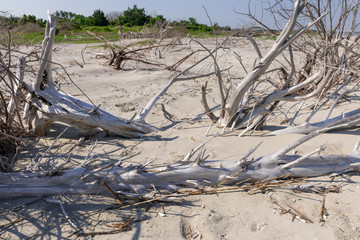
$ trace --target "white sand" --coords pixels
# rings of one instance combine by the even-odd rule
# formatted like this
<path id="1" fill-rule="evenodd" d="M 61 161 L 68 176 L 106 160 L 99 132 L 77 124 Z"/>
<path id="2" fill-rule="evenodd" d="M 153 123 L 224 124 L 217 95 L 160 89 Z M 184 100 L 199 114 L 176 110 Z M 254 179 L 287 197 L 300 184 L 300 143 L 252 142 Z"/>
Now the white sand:
<path id="1" fill-rule="evenodd" d="M 341 186 L 340 193 L 329 193 L 322 195 L 311 193 L 297 193 L 290 190 L 279 188 L 263 193 L 259 190 L 252 195 L 241 191 L 186 197 L 174 203 L 158 203 L 149 205 L 148 212 L 143 208 L 135 208 L 124 210 L 109 210 L 87 215 L 88 211 L 103 209 L 116 203 L 111 195 L 90 197 L 86 196 L 79 196 L 64 198 L 64 207 L 74 223 L 88 232 L 97 232 L 114 230 L 111 224 L 117 223 L 127 216 L 132 216 L 138 220 L 143 220 L 133 224 L 131 231 L 102 235 L 95 235 L 93 239 L 182 239 L 187 233 L 192 232 L 195 239 L 360 239 L 360 191 L 359 176 L 344 175 L 333 178 L 326 176 L 307 180 L 311 183 L 318 183 L 323 186 Z M 168 71 L 136 63 L 127 63 L 124 71 L 118 71 L 105 64 L 105 59 L 96 59 L 93 54 L 85 53 L 85 65 L 82 60 L 81 52 L 85 45 L 56 45 L 60 49 L 54 53 L 54 61 L 62 64 L 71 76 L 72 80 L 91 98 L 94 103 L 120 117 L 129 118 L 143 107 L 167 82 L 173 73 Z M 99 133 L 85 141 L 84 147 L 72 146 L 81 137 L 75 129 L 68 130 L 61 142 L 57 143 L 51 153 L 64 157 L 70 151 L 74 152 L 73 163 L 82 161 L 96 140 L 98 144 L 94 151 L 98 154 L 98 159 L 104 162 L 122 159 L 125 165 L 153 160 L 155 165 L 169 163 L 180 160 L 192 149 L 207 139 L 205 133 L 210 124 L 209 119 L 205 116 L 194 121 L 189 121 L 170 128 L 165 131 L 151 134 L 140 139 L 125 139 Z M 0 228 L 0 239 L 11 239 L 31 237 L 48 239 L 67 238 L 75 231 L 63 217 L 59 205 L 46 203 L 40 200 L 17 212 L 24 216 L 25 220 L 4 229 Z M 277 128 L 282 116 L 277 116 L 262 130 L 238 139 L 239 131 L 213 140 L 206 145 L 209 161 L 221 160 L 226 161 L 237 160 L 252 147 L 262 141 L 264 142 L 254 154 L 254 158 L 273 152 L 302 136 L 297 134 L 278 136 L 261 136 L 271 130 Z M 205 80 L 176 83 L 160 101 L 173 116 L 175 121 L 182 121 L 194 119 L 204 112 L 201 103 L 201 86 Z M 308 153 L 326 142 L 328 147 L 323 154 L 346 153 L 351 151 L 360 133 L 359 129 L 323 134 L 301 145 L 297 150 L 299 154 Z M 44 152 L 44 145 L 48 146 L 65 126 L 55 123 L 48 136 L 29 151 L 20 153 L 18 164 L 19 168 L 38 152 Z M 250 45 L 234 41 L 232 46 L 242 57 L 245 65 L 250 69 L 256 56 Z M 293 218 L 290 214 L 280 215 L 276 213 L 280 208 L 276 203 L 287 209 L 289 204 L 308 216 L 314 223 L 305 223 Z M 222 52 L 219 64 L 223 66 L 233 64 L 232 74 L 241 77 L 245 75 L 236 59 Z M 155 107 L 146 121 L 158 127 L 168 126 L 172 123 L 164 118 L 160 109 Z M 166 53 L 163 60 L 170 65 L 192 51 L 186 47 L 179 51 Z M 219 105 L 219 100 L 215 103 L 210 99 L 218 96 L 216 80 L 209 78 L 209 105 L 214 106 Z M 62 80 L 61 88 L 67 93 L 82 99 L 87 100 L 73 85 Z M 8 209 L 20 203 L 29 202 L 32 198 L 0 202 L 1 209 Z M 350 103 L 342 103 L 334 114 L 358 108 L 359 100 Z M 328 215 L 324 222 L 320 222 L 320 208 L 324 196 L 326 200 L 325 205 Z M 6 224 L 17 219 L 16 215 L 8 214 L 6 220 L 1 214 L 0 225 Z M 203 72 L 210 71 L 212 66 L 206 64 L 196 70 Z M 183 69 L 201 56 L 196 55 L 180 68 Z M 264 52 L 269 46 L 269 42 L 262 42 L 261 47 Z M 222 130 L 214 126 L 209 134 L 214 134 Z M 86 52 L 93 51 L 99 52 L 105 50 L 88 48 Z M 204 40 L 209 47 L 213 46 L 210 40 Z M 296 121 L 300 122 L 307 116 L 303 115 Z M 195 43 L 191 45 L 193 50 L 198 47 Z M 60 77 L 54 73 L 56 80 L 61 81 Z M 63 75 L 62 70 L 57 66 L 57 71 Z M 165 210 L 165 216 L 157 215 Z M 321 112 L 315 119 L 321 119 Z"/>

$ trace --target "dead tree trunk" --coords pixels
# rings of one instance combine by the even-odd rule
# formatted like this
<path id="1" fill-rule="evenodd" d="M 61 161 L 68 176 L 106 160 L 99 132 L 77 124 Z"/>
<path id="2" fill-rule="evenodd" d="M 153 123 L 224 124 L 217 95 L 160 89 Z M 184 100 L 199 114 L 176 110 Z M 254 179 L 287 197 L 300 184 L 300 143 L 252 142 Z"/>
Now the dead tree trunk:
<path id="1" fill-rule="evenodd" d="M 55 33 L 55 27 L 54 22 L 49 14 L 49 21 L 46 28 L 45 38 L 43 42 L 43 50 L 41 56 L 40 64 L 37 75 L 30 93 L 28 97 L 29 102 L 25 108 L 25 112 L 24 116 L 27 120 L 30 127 L 36 134 L 42 136 L 46 134 L 51 124 L 56 121 L 65 123 L 76 128 L 85 135 L 91 134 L 97 127 L 120 136 L 129 137 L 137 137 L 149 132 L 156 131 L 156 128 L 143 122 L 122 119 L 111 114 L 101 109 L 96 105 L 87 103 L 68 95 L 60 93 L 55 87 L 53 82 L 51 65 L 52 51 Z"/>
<path id="2" fill-rule="evenodd" d="M 286 175 L 290 177 L 310 177 L 323 175 L 331 173 L 340 173 L 356 169 L 360 166 L 360 151 L 358 151 L 360 140 L 356 145 L 354 151 L 349 154 L 332 155 L 311 157 L 311 155 L 320 152 L 321 148 L 303 156 L 295 155 L 285 155 L 299 145 L 314 137 L 324 131 L 317 131 L 304 137 L 284 148 L 272 154 L 260 157 L 255 160 L 249 160 L 249 156 L 257 149 L 251 149 L 241 160 L 233 162 L 222 162 L 220 167 L 208 167 L 199 159 L 192 163 L 186 162 L 155 168 L 140 166 L 120 167 L 116 166 L 106 170 L 102 168 L 91 170 L 81 167 L 69 170 L 59 171 L 55 176 L 48 176 L 50 172 L 36 173 L 0 173 L 0 198 L 9 198 L 29 196 L 37 196 L 61 194 L 96 194 L 106 192 L 106 188 L 100 183 L 105 182 L 115 191 L 134 191 L 143 195 L 154 189 L 154 185 L 157 189 L 175 190 L 180 186 L 194 187 L 212 185 L 237 183 L 246 180 L 263 180 Z"/>
<path id="3" fill-rule="evenodd" d="M 266 55 L 263 57 L 256 42 L 249 35 L 245 34 L 254 46 L 258 56 L 257 64 L 236 86 L 233 90 L 224 88 L 225 84 L 220 84 L 220 91 L 222 106 L 220 116 L 218 117 L 220 125 L 227 127 L 238 128 L 247 126 L 247 130 L 261 126 L 269 115 L 276 109 L 280 102 L 296 102 L 318 97 L 318 102 L 326 102 L 326 95 L 333 87 L 338 87 L 332 95 L 345 86 L 354 83 L 358 90 L 358 83 L 353 79 L 358 79 L 356 72 L 352 66 L 358 66 L 360 56 L 355 50 L 358 46 L 359 37 L 354 37 L 354 40 L 350 40 L 358 24 L 352 16 L 352 12 L 357 13 L 360 5 L 357 3 L 345 4 L 338 22 L 334 30 L 329 30 L 329 36 L 323 39 L 312 40 L 312 37 L 308 35 L 302 39 L 301 44 L 294 41 L 307 32 L 313 25 L 320 29 L 324 24 L 327 13 L 320 15 L 319 11 L 315 14 L 310 14 L 312 22 L 294 33 L 298 17 L 305 7 L 309 8 L 307 1 L 297 0 L 287 23 Z M 297 128 L 297 132 L 304 128 L 304 133 L 309 133 L 315 130 L 329 127 L 351 121 L 347 128 L 360 123 L 353 120 L 359 116 L 354 116 L 358 110 L 333 119 L 326 118 L 323 122 L 312 124 L 306 123 Z M 272 70 L 268 70 L 269 67 L 279 55 L 283 53 L 288 48 L 288 56 L 287 60 L 290 66 L 289 74 L 285 67 Z M 303 68 L 296 69 L 292 48 L 305 53 L 308 59 Z M 282 73 L 284 80 L 282 81 L 268 77 L 267 72 L 277 71 Z M 270 78 L 271 85 L 257 89 L 260 83 Z M 345 34 L 345 23 L 352 19 L 349 33 Z M 331 22 L 335 14 L 330 11 Z M 215 119 L 212 112 L 208 117 Z M 351 92 L 346 90 L 342 95 Z M 219 82 L 222 82 L 221 78 L 218 74 Z M 265 93 L 264 88 L 270 90 Z M 223 92 L 230 92 L 227 96 Z M 307 17 L 310 12 L 306 12 Z M 285 17 L 280 12 L 280 16 Z"/>
<path id="4" fill-rule="evenodd" d="M 297 22 L 297 19 L 302 11 L 306 4 L 306 1 L 299 0 L 294 3 L 294 10 L 289 20 L 281 32 L 276 41 L 272 47 L 269 51 L 263 58 L 259 59 L 259 61 L 252 71 L 247 74 L 246 76 L 239 84 L 230 95 L 228 99 L 224 108 L 224 113 L 220 120 L 220 124 L 224 126 L 231 124 L 235 121 L 237 115 L 242 103 L 244 108 L 246 103 L 245 98 L 250 89 L 259 79 L 263 75 L 275 58 L 291 45 L 306 29 L 310 28 L 311 24 L 306 28 L 299 31 L 290 37 L 292 33 Z M 267 100 L 266 105 L 267 106 L 271 103 L 281 100 L 281 97 L 291 93 L 287 89 L 283 89 L 284 94 L 275 97 L 273 96 Z M 259 113 L 266 109 L 261 109 Z M 258 114 L 253 115 L 255 118 Z"/>
<path id="5" fill-rule="evenodd" d="M 331 69 L 331 74 L 329 82 L 321 88 L 321 92 L 311 113 L 304 123 L 297 126 L 293 126 L 274 132 L 274 134 L 295 133 L 309 133 L 319 129 L 340 126 L 348 128 L 360 125 L 360 109 L 345 113 L 331 119 L 329 117 L 334 109 L 341 100 L 348 97 L 347 101 L 351 101 L 350 94 L 359 92 L 359 80 L 357 70 L 360 66 L 359 64 L 360 54 L 358 53 L 360 37 L 355 32 L 359 24 L 356 17 L 360 9 L 360 1 L 340 1 L 342 2 L 327 1 L 323 2 L 313 1 L 308 1 L 304 15 L 314 21 L 319 13 L 327 11 L 328 15 L 315 24 L 316 33 L 314 38 L 314 31 L 310 34 L 299 44 L 294 47 L 299 51 L 306 54 L 307 60 L 302 72 L 297 78 L 295 83 L 306 82 L 306 75 L 311 75 L 320 65 L 324 68 Z M 333 101 L 321 122 L 310 123 L 311 118 L 320 110 L 330 103 Z M 289 101 L 298 100 L 303 101 L 305 98 L 298 96 L 297 97 L 284 99 Z M 284 16 L 280 13 L 278 13 L 281 19 Z M 282 7 L 281 9 L 283 13 L 286 10 Z M 292 124 L 297 114 L 291 121 Z"/>
<path id="6" fill-rule="evenodd" d="M 225 84 L 222 80 L 221 71 L 217 63 L 214 54 L 215 50 L 211 51 L 207 49 L 210 56 L 214 59 L 215 73 L 218 78 L 221 101 L 221 109 L 220 116 L 215 116 L 214 113 L 208 111 L 209 109 L 206 103 L 206 97 L 202 96 L 205 109 L 209 116 L 213 120 L 218 119 L 218 123 L 222 126 L 227 127 L 242 127 L 250 124 L 254 128 L 263 123 L 267 117 L 276 107 L 280 101 L 299 101 L 323 94 L 333 79 L 334 69 L 325 66 L 320 66 L 317 70 L 312 72 L 301 81 L 294 81 L 295 68 L 292 50 L 292 44 L 315 24 L 321 20 L 326 14 L 322 15 L 306 26 L 297 31 L 293 34 L 299 16 L 306 5 L 306 1 L 298 0 L 294 4 L 294 8 L 289 20 L 279 35 L 269 52 L 263 57 L 255 41 L 248 35 L 247 35 L 257 51 L 259 58 L 256 65 L 253 68 L 237 85 L 234 89 L 227 89 Z M 266 73 L 268 69 L 275 59 L 287 49 L 289 50 L 290 56 L 291 71 L 289 75 L 286 71 L 284 74 L 286 78 L 284 82 L 279 84 L 279 87 L 270 93 L 264 93 L 257 97 L 254 93 L 257 86 Z M 154 101 L 167 90 L 174 81 L 172 80 L 152 101 L 149 106 L 153 105 Z M 314 87 L 309 89 L 309 85 Z M 145 108 L 148 112 L 149 107 Z"/>

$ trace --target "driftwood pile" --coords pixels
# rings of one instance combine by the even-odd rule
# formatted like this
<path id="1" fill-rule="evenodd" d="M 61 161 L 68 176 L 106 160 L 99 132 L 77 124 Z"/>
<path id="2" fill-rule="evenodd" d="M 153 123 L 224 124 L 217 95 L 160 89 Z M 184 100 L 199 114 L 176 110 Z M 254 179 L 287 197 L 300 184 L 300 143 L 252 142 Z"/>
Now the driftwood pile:
<path id="1" fill-rule="evenodd" d="M 52 76 L 52 52 L 55 30 L 55 25 L 50 16 L 40 56 L 40 62 L 34 83 L 30 86 L 23 82 L 23 65 L 19 62 L 17 75 L 11 82 L 26 89 L 27 95 L 25 100 L 18 95 L 15 86 L 7 107 L 8 111 L 2 121 L 12 119 L 19 125 L 23 124 L 20 115 L 19 103 L 24 100 L 23 116 L 29 130 L 39 136 L 45 136 L 52 122 L 62 122 L 74 127 L 88 137 L 98 128 L 123 137 L 137 137 L 159 130 L 145 122 L 146 117 L 158 100 L 174 83 L 215 75 L 217 78 L 221 99 L 220 113 L 218 117 L 210 109 L 206 100 L 206 84 L 203 88 L 203 102 L 205 110 L 213 122 L 225 128 L 223 134 L 245 127 L 241 135 L 264 124 L 268 116 L 284 102 L 301 101 L 317 96 L 319 102 L 314 108 L 315 113 L 334 96 L 338 96 L 333 105 L 348 93 L 358 90 L 357 75 L 346 68 L 349 62 L 357 60 L 357 55 L 341 43 L 349 39 L 340 38 L 325 51 L 320 47 L 323 42 L 319 40 L 316 57 L 308 61 L 302 69 L 296 69 L 292 47 L 298 39 L 312 27 L 324 21 L 326 14 L 317 17 L 308 25 L 296 30 L 298 18 L 306 6 L 306 1 L 299 1 L 294 2 L 294 7 L 287 23 L 269 51 L 263 56 L 254 40 L 247 35 L 259 56 L 254 66 L 241 81 L 227 86 L 222 79 L 222 73 L 229 69 L 220 69 L 216 56 L 217 51 L 227 48 L 222 44 L 211 50 L 199 43 L 208 54 L 187 69 L 175 72 L 174 76 L 160 92 L 156 94 L 138 116 L 128 120 L 112 115 L 94 104 L 85 102 L 60 92 L 55 87 Z M 357 142 L 353 152 L 343 155 L 312 157 L 315 153 L 321 152 L 321 148 L 303 156 L 287 155 L 290 151 L 304 142 L 325 131 L 352 126 L 359 124 L 359 109 L 332 119 L 327 116 L 323 122 L 312 124 L 306 122 L 301 126 L 279 131 L 274 133 L 300 132 L 309 134 L 275 153 L 250 161 L 249 157 L 255 149 L 253 149 L 238 162 L 231 162 L 218 168 L 207 167 L 201 154 L 191 163 L 187 162 L 195 152 L 188 155 L 184 162 L 159 168 L 108 166 L 93 170 L 87 169 L 84 164 L 74 169 L 56 169 L 56 175 L 45 172 L 13 173 L 0 173 L 1 184 L 0 189 L 0 198 L 47 195 L 63 193 L 97 193 L 104 190 L 99 182 L 106 182 L 111 189 L 119 191 L 134 191 L 145 194 L 154 186 L 167 189 L 177 189 L 178 185 L 184 186 L 197 185 L 217 185 L 225 182 L 228 184 L 248 179 L 257 180 L 285 176 L 298 177 L 317 176 L 334 172 L 340 172 L 357 169 L 360 159 Z M 183 75 L 207 59 L 212 59 L 214 63 L 214 72 L 198 75 Z M 290 70 L 286 67 L 268 70 L 274 60 L 288 49 Z M 262 83 L 271 83 L 274 89 L 257 94 Z M 279 80 L 273 79 L 268 74 L 275 71 L 280 72 L 284 78 Z M 323 64 L 329 57 L 332 61 L 332 65 Z M 347 85 L 353 86 L 345 91 L 338 95 Z M 111 60 L 115 62 L 120 59 L 115 57 Z M 336 58 L 330 50 L 337 52 Z M 1 132 L 2 136 L 6 136 L 6 132 Z M 357 45 L 357 38 L 353 44 Z"/>
<path id="2" fill-rule="evenodd" d="M 359 77 L 357 73 L 359 66 L 358 42 L 360 38 L 353 35 L 357 25 L 354 21 L 349 31 L 345 31 L 345 24 L 353 12 L 357 12 L 360 4 L 350 5 L 343 12 L 336 27 L 330 31 L 323 27 L 329 18 L 334 19 L 332 12 L 321 15 L 313 5 L 301 0 L 297 0 L 289 14 L 287 23 L 267 53 L 263 54 L 254 39 L 249 34 L 243 33 L 255 48 L 258 58 L 252 69 L 245 69 L 238 54 L 223 42 L 211 50 L 198 41 L 202 48 L 190 53 L 172 66 L 166 66 L 146 59 L 146 52 L 150 50 L 174 46 L 169 44 L 146 47 L 128 46 L 118 51 L 112 44 L 107 42 L 112 52 L 111 65 L 121 70 L 128 59 L 166 68 L 174 72 L 173 78 L 154 96 L 140 113 L 130 119 L 124 119 L 105 111 L 91 101 L 85 102 L 61 92 L 55 85 L 52 74 L 52 58 L 55 24 L 50 16 L 41 52 L 28 54 L 26 58 L 20 58 L 16 64 L 12 61 L 11 34 L 8 32 L 8 46 L 1 47 L 0 64 L 0 200 L 29 196 L 33 197 L 112 193 L 122 208 L 183 196 L 224 191 L 243 190 L 250 192 L 261 191 L 274 187 L 295 184 L 294 178 L 309 177 L 360 170 L 360 138 L 351 153 L 320 156 L 323 147 L 301 156 L 291 152 L 298 146 L 324 132 L 360 125 L 360 108 L 331 118 L 331 114 L 338 103 L 349 95 L 359 91 Z M 238 161 L 225 161 L 216 166 L 207 164 L 205 153 L 202 149 L 206 142 L 191 151 L 182 161 L 154 167 L 149 164 L 122 166 L 121 161 L 92 168 L 88 159 L 73 168 L 65 168 L 72 157 L 71 152 L 65 163 L 58 166 L 52 166 L 46 171 L 36 168 L 40 161 L 32 163 L 25 172 L 13 172 L 12 166 L 15 157 L 10 157 L 9 152 L 15 152 L 26 136 L 45 136 L 53 122 L 65 123 L 77 129 L 85 136 L 91 136 L 97 128 L 121 137 L 139 137 L 160 130 L 146 122 L 146 118 L 160 98 L 177 82 L 203 78 L 216 75 L 220 98 L 220 108 L 215 110 L 207 104 L 207 83 L 202 88 L 202 101 L 205 112 L 213 123 L 223 129 L 222 133 L 212 136 L 209 140 L 238 130 L 241 136 L 252 130 L 261 128 L 278 109 L 284 116 L 284 122 L 290 122 L 289 127 L 276 131 L 271 134 L 301 133 L 307 134 L 278 151 L 252 159 L 252 155 L 260 144 L 251 149 Z M 221 68 L 217 62 L 218 51 L 232 52 L 239 59 L 239 63 L 247 74 L 242 80 L 223 81 L 224 74 L 230 67 Z M 25 63 L 30 57 L 39 60 L 39 66 L 31 85 L 24 82 Z M 66 219 L 75 230 L 77 236 L 95 236 L 95 232 L 88 233 L 74 223 L 67 214 L 60 200 L 53 198 L 44 198 L 44 202 L 59 204 Z M 295 126 L 294 120 L 303 107 L 304 101 L 311 98 L 316 100 L 309 117 L 301 125 Z M 193 54 L 200 51 L 208 54 L 182 71 L 178 67 Z M 213 61 L 214 71 L 196 75 L 192 70 L 209 59 Z M 310 122 L 315 113 L 326 107 L 330 108 L 323 121 L 315 123 Z M 129 218 L 121 222 L 120 231 L 127 231 L 136 220 Z M 299 67 L 294 58 L 294 50 L 306 57 L 306 61 Z M 306 26 L 300 26 L 298 19 L 303 14 L 312 21 Z M 288 64 L 274 67 L 273 62 L 282 55 Z M 300 106 L 294 117 L 288 117 L 288 112 L 295 106 Z M 293 209 L 293 215 L 311 222 L 307 217 Z M 315 38 L 308 34 L 314 27 L 319 30 Z M 279 205 L 280 211 L 287 212 L 284 208 Z M 98 234 L 115 233 L 111 231 Z"/>

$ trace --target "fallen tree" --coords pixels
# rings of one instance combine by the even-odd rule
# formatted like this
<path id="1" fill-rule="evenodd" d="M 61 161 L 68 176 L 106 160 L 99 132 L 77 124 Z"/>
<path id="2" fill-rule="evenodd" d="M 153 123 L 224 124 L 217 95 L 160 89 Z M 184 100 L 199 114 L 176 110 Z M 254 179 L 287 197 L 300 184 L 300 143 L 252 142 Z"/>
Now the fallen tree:
<path id="1" fill-rule="evenodd" d="M 320 12 L 328 12 L 328 15 L 315 24 L 315 29 L 303 38 L 302 43 L 293 47 L 306 55 L 306 61 L 303 70 L 298 76 L 295 82 L 301 82 L 305 80 L 307 75 L 311 75 L 311 73 L 319 65 L 325 68 L 332 69 L 333 74 L 329 83 L 322 88 L 320 94 L 317 95 L 316 103 L 311 106 L 312 110 L 304 122 L 294 126 L 294 121 L 304 102 L 302 102 L 299 109 L 291 120 L 288 128 L 276 131 L 274 134 L 294 133 L 309 133 L 316 130 L 333 126 L 340 125 L 344 127 L 344 123 L 349 122 L 345 127 L 350 128 L 359 125 L 359 108 L 345 113 L 343 113 L 338 116 L 330 118 L 335 108 L 340 102 L 349 101 L 356 96 L 359 89 L 359 77 L 356 69 L 359 69 L 359 36 L 354 34 L 359 24 L 356 18 L 360 7 L 360 1 L 324 2 L 308 1 L 304 15 L 310 19 L 315 20 L 320 14 Z M 286 7 L 286 2 L 282 1 L 278 1 L 281 11 L 277 12 L 272 8 L 272 14 L 280 16 L 280 19 L 284 17 L 283 13 L 289 11 Z M 328 108 L 328 110 L 323 117 L 323 121 L 317 122 L 311 122 L 312 118 L 321 110 Z M 305 98 L 298 96 L 293 99 L 288 100 L 303 101 Z M 312 88 L 311 84 L 308 88 Z M 351 121 L 357 119 L 358 121 Z"/>
<path id="2" fill-rule="evenodd" d="M 161 67 L 165 69 L 174 70 L 174 66 L 168 66 L 165 64 L 158 61 L 151 60 L 146 56 L 150 55 L 150 51 L 153 49 L 160 60 L 163 57 L 161 52 L 172 47 L 177 46 L 181 46 L 181 43 L 176 43 L 172 42 L 163 44 L 151 43 L 151 41 L 144 40 L 144 42 L 140 42 L 140 45 L 150 45 L 148 46 L 138 46 L 139 43 L 130 43 L 123 47 L 116 46 L 108 41 L 107 39 L 101 36 L 98 36 L 94 33 L 87 31 L 88 34 L 99 40 L 105 44 L 109 50 L 111 55 L 109 61 L 109 65 L 114 67 L 119 70 L 124 68 L 126 62 L 131 61 L 137 62 L 153 66 Z M 160 39 L 160 43 L 164 40 Z M 154 39 L 155 43 L 157 41 Z"/>
<path id="3" fill-rule="evenodd" d="M 337 97 L 323 122 L 313 125 L 327 127 L 346 122 L 346 119 L 336 122 L 341 118 L 348 118 L 359 111 L 348 113 L 332 119 L 328 119 L 337 102 L 349 94 L 359 90 L 358 85 L 358 74 L 353 70 L 358 64 L 359 54 L 357 53 L 359 37 L 354 36 L 354 32 L 358 24 L 355 17 L 360 5 L 358 1 L 344 1 L 347 3 L 338 3 L 326 2 L 318 4 L 306 1 L 295 1 L 292 10 L 284 7 L 290 3 L 282 1 L 277 1 L 273 6 L 280 6 L 277 13 L 271 4 L 270 10 L 273 15 L 278 14 L 281 19 L 275 18 L 280 22 L 286 19 L 287 23 L 282 29 L 268 53 L 264 57 L 255 40 L 248 34 L 244 33 L 254 47 L 259 58 L 251 71 L 247 71 L 246 76 L 233 86 L 227 87 L 218 73 L 221 107 L 219 116 L 214 116 L 213 112 L 209 112 L 209 117 L 223 126 L 233 129 L 246 127 L 246 131 L 262 126 L 270 115 L 284 103 L 297 102 L 317 98 L 317 103 L 311 115 L 303 125 L 308 127 L 311 117 L 333 98 Z M 295 62 L 293 50 L 298 51 L 306 57 L 305 64 L 299 68 Z M 280 54 L 287 61 L 279 67 L 275 65 L 273 69 L 269 69 Z M 297 20 L 302 12 L 311 22 L 303 27 Z M 339 17 L 332 10 L 333 4 L 338 4 L 341 10 Z M 209 108 L 206 102 L 206 97 L 202 96 L 206 113 Z M 267 29 L 265 25 L 251 14 L 247 14 Z M 333 24 L 331 29 L 324 27 L 329 20 Z M 316 27 L 318 35 L 309 29 Z M 215 69 L 219 68 L 214 57 Z M 277 73 L 275 80 L 270 74 Z M 307 134 L 316 128 L 309 128 Z M 353 123 L 350 127 L 359 124 L 355 122 Z M 203 88 L 204 96 L 207 88 Z M 345 27 L 351 29 L 346 32 Z M 297 31 L 295 26 L 300 26 Z M 350 22 L 350 26 L 345 25 Z"/>
<path id="4" fill-rule="evenodd" d="M 55 27 L 54 22 L 49 13 L 49 19 L 45 33 L 45 38 L 42 44 L 42 51 L 37 76 L 32 86 L 27 86 L 29 92 L 24 110 L 24 117 L 30 129 L 38 136 L 44 136 L 47 132 L 51 124 L 56 121 L 66 123 L 76 128 L 83 134 L 87 136 L 91 135 L 97 127 L 120 136 L 129 137 L 137 137 L 153 131 L 158 131 L 155 127 L 149 125 L 143 122 L 139 122 L 133 119 L 127 120 L 113 115 L 103 110 L 98 106 L 92 103 L 87 103 L 66 94 L 59 92 L 54 85 L 52 74 L 52 53 L 55 34 Z M 18 84 L 23 84 L 22 79 L 18 79 Z"/>
<path id="5" fill-rule="evenodd" d="M 303 156 L 287 154 L 294 148 L 325 131 L 319 130 L 305 136 L 272 154 L 262 156 L 254 160 L 250 160 L 250 155 L 257 149 L 260 144 L 253 148 L 238 161 L 221 162 L 219 167 L 206 166 L 201 152 L 193 162 L 186 161 L 160 167 L 142 166 L 135 166 L 123 167 L 110 164 L 90 170 L 86 168 L 84 163 L 78 168 L 63 170 L 59 168 L 51 169 L 47 172 L 25 173 L 0 173 L 0 198 L 9 198 L 29 196 L 42 196 L 60 194 L 94 194 L 103 193 L 109 191 L 100 183 L 105 183 L 112 191 L 129 192 L 135 192 L 140 195 L 144 196 L 155 188 L 174 191 L 180 187 L 219 186 L 225 184 L 232 184 L 247 181 L 254 181 L 270 179 L 283 176 L 290 177 L 310 177 L 319 176 L 331 173 L 341 173 L 358 169 L 360 165 L 360 153 L 359 149 L 360 140 L 356 143 L 353 153 L 322 156 L 311 156 L 322 151 L 322 147 Z"/>
<path id="6" fill-rule="evenodd" d="M 259 59 L 253 68 L 234 88 L 231 86 L 227 87 L 222 78 L 222 71 L 219 66 L 215 54 L 220 49 L 225 49 L 224 45 L 218 45 L 214 50 L 209 50 L 199 42 L 198 43 L 205 48 L 209 55 L 205 58 L 211 57 L 214 61 L 214 73 L 216 73 L 221 100 L 220 117 L 211 112 L 206 100 L 206 87 L 203 88 L 203 101 L 205 111 L 214 122 L 218 122 L 220 125 L 225 127 L 232 126 L 232 128 L 238 127 L 242 127 L 251 122 L 256 127 L 265 121 L 266 117 L 274 110 L 280 101 L 290 101 L 294 99 L 297 94 L 309 85 L 314 83 L 315 87 L 309 90 L 302 98 L 307 99 L 312 97 L 321 92 L 330 81 L 334 71 L 327 68 L 321 68 L 315 73 L 303 81 L 292 85 L 295 68 L 291 45 L 303 34 L 315 24 L 322 19 L 325 15 L 321 16 L 315 21 L 291 35 L 297 23 L 297 19 L 306 5 L 306 1 L 296 1 L 294 5 L 294 10 L 289 20 L 279 35 L 269 52 L 263 57 L 255 41 L 247 34 L 251 42 L 254 46 L 258 54 Z M 285 82 L 280 82 L 275 90 L 266 92 L 262 91 L 258 96 L 254 94 L 256 89 L 263 80 L 260 80 L 266 72 L 269 67 L 278 56 L 283 53 L 286 49 L 289 49 L 291 58 L 292 68 L 292 72 L 289 74 L 282 68 L 285 78 Z M 149 103 L 145 109 L 149 111 L 156 102 L 166 91 L 174 83 L 173 78 Z M 141 121 L 145 110 L 137 117 Z"/>

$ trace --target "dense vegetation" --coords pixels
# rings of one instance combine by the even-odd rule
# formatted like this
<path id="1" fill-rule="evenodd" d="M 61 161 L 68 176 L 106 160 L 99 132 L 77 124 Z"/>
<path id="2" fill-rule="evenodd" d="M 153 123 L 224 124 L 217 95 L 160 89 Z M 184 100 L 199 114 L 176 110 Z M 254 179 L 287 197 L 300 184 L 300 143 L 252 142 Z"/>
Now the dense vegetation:
<path id="1" fill-rule="evenodd" d="M 216 24 L 212 27 L 197 22 L 196 18 L 192 17 L 187 20 L 175 21 L 169 21 L 162 15 L 151 16 L 147 14 L 144 8 L 140 8 L 136 4 L 122 12 L 114 11 L 106 14 L 100 9 L 94 11 L 92 15 L 88 16 L 60 10 L 53 13 L 52 16 L 56 20 L 57 30 L 57 37 L 56 41 L 60 41 L 64 39 L 78 38 L 79 34 L 84 35 L 86 30 L 100 33 L 106 36 L 109 40 L 117 39 L 120 26 L 124 32 L 138 32 L 146 28 L 159 28 L 168 25 L 176 29 L 177 33 L 185 35 L 190 34 L 194 35 L 203 34 L 211 34 L 213 29 L 220 31 L 229 31 L 231 27 L 221 27 Z M 43 28 L 46 24 L 46 20 L 38 19 L 33 15 L 28 15 L 24 14 L 22 17 L 8 16 L 10 17 L 2 16 L 0 19 L 0 23 L 10 28 L 21 27 L 24 29 L 28 26 L 25 36 L 27 39 L 32 40 L 43 33 Z"/>

